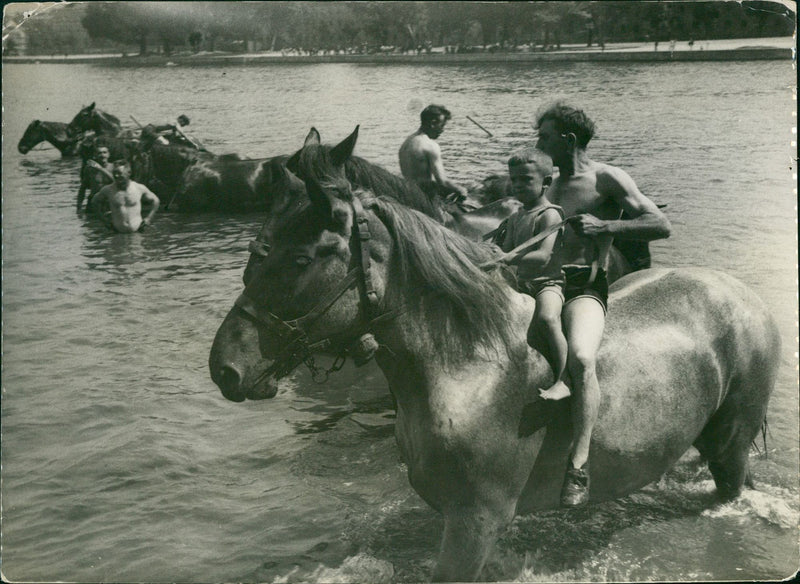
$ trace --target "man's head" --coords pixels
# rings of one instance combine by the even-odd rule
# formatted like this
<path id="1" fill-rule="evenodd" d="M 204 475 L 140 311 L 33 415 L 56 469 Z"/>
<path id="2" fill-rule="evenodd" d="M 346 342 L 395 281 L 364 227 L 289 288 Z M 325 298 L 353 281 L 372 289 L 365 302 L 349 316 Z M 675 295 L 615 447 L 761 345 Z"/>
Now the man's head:
<path id="1" fill-rule="evenodd" d="M 535 129 L 538 129 L 539 135 L 536 146 L 550 156 L 557 163 L 566 155 L 571 154 L 574 150 L 584 150 L 595 133 L 595 124 L 583 111 L 560 101 L 544 107 L 537 112 Z"/>
<path id="2" fill-rule="evenodd" d="M 451 114 L 449 110 L 443 106 L 433 104 L 426 107 L 420 114 L 421 124 L 421 128 L 424 133 L 433 139 L 437 138 L 443 131 L 447 121 L 451 119 Z"/>
<path id="3" fill-rule="evenodd" d="M 190 124 L 190 120 L 189 119 L 186 115 L 182 114 L 177 117 L 177 121 L 180 127 L 186 126 Z"/>
<path id="4" fill-rule="evenodd" d="M 103 145 L 95 147 L 95 152 L 94 159 L 102 164 L 108 163 L 110 157 L 110 153 L 108 147 Z"/>
<path id="5" fill-rule="evenodd" d="M 112 173 L 114 180 L 117 185 L 122 187 L 127 186 L 129 179 L 130 181 L 131 168 L 129 163 L 125 160 L 118 160 L 114 162 Z"/>
<path id="6" fill-rule="evenodd" d="M 539 149 L 527 148 L 512 155 L 508 160 L 509 176 L 513 195 L 527 207 L 537 203 L 544 194 L 552 181 L 553 165 L 551 158 Z"/>

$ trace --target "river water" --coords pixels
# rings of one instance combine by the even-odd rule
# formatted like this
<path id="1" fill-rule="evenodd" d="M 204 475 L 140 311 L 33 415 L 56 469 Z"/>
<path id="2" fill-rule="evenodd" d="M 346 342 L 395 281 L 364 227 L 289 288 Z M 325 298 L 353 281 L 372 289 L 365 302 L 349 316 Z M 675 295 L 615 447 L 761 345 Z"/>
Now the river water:
<path id="1" fill-rule="evenodd" d="M 87 65 L 3 65 L 3 186 L 2 571 L 8 580 L 96 582 L 106 581 L 389 582 L 425 580 L 433 565 L 443 524 L 409 487 L 394 441 L 391 404 L 379 370 L 347 367 L 327 384 L 318 386 L 302 370 L 287 380 L 275 400 L 237 404 L 225 400 L 209 379 L 206 362 L 214 333 L 240 290 L 248 243 L 261 223 L 259 215 L 160 215 L 146 234 L 116 235 L 74 212 L 78 164 L 43 146 L 22 157 L 15 145 L 31 119 L 67 121 L 90 101 L 124 120 L 165 123 L 186 112 L 193 132 L 214 151 L 260 157 L 295 151 L 312 125 L 328 143 L 338 141 L 361 124 L 357 154 L 397 172 L 396 148 L 418 125 L 418 111 L 428 103 L 443 103 L 455 113 L 440 141 L 451 176 L 470 185 L 497 171 L 515 148 L 533 143 L 531 126 L 537 106 L 560 95 L 582 103 L 599 126 L 589 151 L 597 159 L 623 166 L 654 201 L 665 204 L 675 230 L 671 239 L 651 245 L 656 265 L 703 266 L 724 270 L 746 282 L 762 296 L 778 321 L 784 341 L 782 367 L 770 408 L 766 456 L 753 450 L 752 464 L 758 487 L 731 504 L 712 506 L 713 482 L 691 452 L 660 481 L 627 498 L 577 511 L 558 511 L 518 518 L 500 541 L 483 574 L 488 579 L 531 581 L 762 580 L 789 577 L 798 567 L 797 237 L 792 136 L 795 75 L 788 62 L 617 64 L 528 64 L 383 66 L 343 64 L 184 68 L 109 68 Z M 489 137 L 464 116 L 470 115 L 495 135 Z"/>

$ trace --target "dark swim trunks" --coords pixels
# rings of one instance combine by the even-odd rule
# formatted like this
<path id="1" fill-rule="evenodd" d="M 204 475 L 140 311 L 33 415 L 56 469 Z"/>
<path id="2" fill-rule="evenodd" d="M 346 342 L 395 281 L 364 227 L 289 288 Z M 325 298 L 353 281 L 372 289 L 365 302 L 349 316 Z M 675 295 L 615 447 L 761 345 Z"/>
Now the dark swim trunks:
<path id="1" fill-rule="evenodd" d="M 529 295 L 535 299 L 543 290 L 551 291 L 557 294 L 564 300 L 564 278 L 562 273 L 562 277 L 545 277 L 528 280 L 519 280 L 517 284 L 518 291 Z"/>
<path id="2" fill-rule="evenodd" d="M 591 275 L 591 266 L 562 266 L 566 277 L 566 284 L 564 290 L 565 304 L 577 298 L 584 297 L 588 297 L 595 298 L 602 306 L 605 312 L 607 312 L 608 300 L 608 285 L 606 271 L 599 267 L 593 282 L 589 282 Z"/>

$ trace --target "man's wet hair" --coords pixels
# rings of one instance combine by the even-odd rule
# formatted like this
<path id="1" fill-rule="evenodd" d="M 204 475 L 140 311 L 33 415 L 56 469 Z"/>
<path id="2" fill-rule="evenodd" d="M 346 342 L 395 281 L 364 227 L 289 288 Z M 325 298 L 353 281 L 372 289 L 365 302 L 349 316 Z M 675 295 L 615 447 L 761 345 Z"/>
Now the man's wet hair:
<path id="1" fill-rule="evenodd" d="M 534 148 L 525 148 L 512 154 L 508 161 L 509 168 L 515 166 L 527 164 L 535 164 L 543 171 L 545 176 L 550 176 L 553 172 L 553 166 L 552 159 L 540 149 Z"/>
<path id="2" fill-rule="evenodd" d="M 536 119 L 536 129 L 540 128 L 543 123 L 548 120 L 552 120 L 555 124 L 556 129 L 562 134 L 573 133 L 576 137 L 577 146 L 584 149 L 595 134 L 595 123 L 586 115 L 584 111 L 562 101 L 557 101 L 543 107 L 537 112 Z"/>
<path id="3" fill-rule="evenodd" d="M 129 169 L 130 171 L 131 167 L 131 166 L 129 161 L 123 158 L 122 159 L 118 159 L 112 162 L 114 168 L 119 167 L 125 167 Z"/>
<path id="4" fill-rule="evenodd" d="M 182 114 L 177 117 L 177 120 L 181 126 L 190 125 L 190 120 L 187 115 Z"/>
<path id="5" fill-rule="evenodd" d="M 423 109 L 420 115 L 421 122 L 423 125 L 427 125 L 432 121 L 438 120 L 440 116 L 444 115 L 444 120 L 447 121 L 451 119 L 451 113 L 448 109 L 441 105 L 432 104 Z"/>

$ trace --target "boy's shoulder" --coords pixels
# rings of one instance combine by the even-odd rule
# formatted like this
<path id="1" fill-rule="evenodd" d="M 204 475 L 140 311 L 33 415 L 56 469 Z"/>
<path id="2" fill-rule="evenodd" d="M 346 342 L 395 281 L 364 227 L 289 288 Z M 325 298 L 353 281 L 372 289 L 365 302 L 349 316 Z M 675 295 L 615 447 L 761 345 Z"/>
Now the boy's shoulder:
<path id="1" fill-rule="evenodd" d="M 547 203 L 535 207 L 529 208 L 522 207 L 514 214 L 521 217 L 526 216 L 532 216 L 537 217 L 551 210 L 563 215 L 563 210 L 561 206 L 548 202 Z"/>

